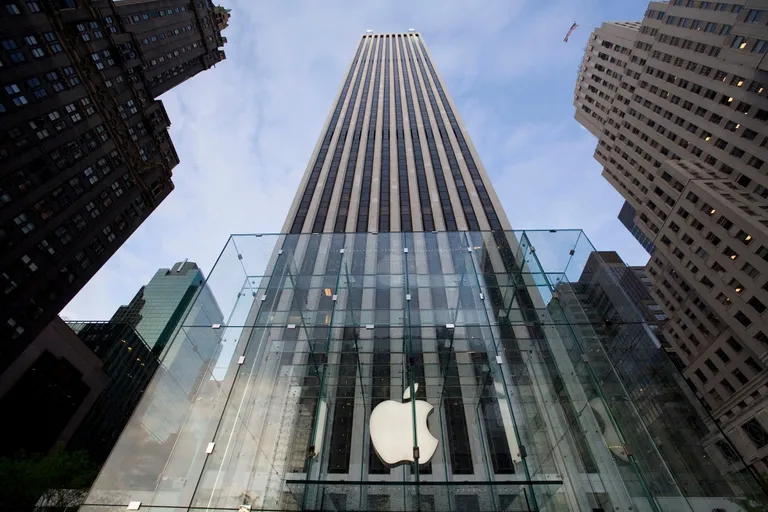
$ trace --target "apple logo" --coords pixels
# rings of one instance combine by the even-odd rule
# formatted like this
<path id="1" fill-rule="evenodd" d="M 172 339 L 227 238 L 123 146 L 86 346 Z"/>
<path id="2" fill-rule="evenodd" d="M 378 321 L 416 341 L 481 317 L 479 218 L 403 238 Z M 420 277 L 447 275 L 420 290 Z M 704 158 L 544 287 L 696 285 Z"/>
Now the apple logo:
<path id="1" fill-rule="evenodd" d="M 382 461 L 389 466 L 393 466 L 403 462 L 414 462 L 413 437 L 414 422 L 412 418 L 412 406 L 409 402 L 410 397 L 410 388 L 406 388 L 403 397 L 404 402 L 397 402 L 393 400 L 384 401 L 375 407 L 371 414 L 370 421 L 370 436 L 375 452 Z M 429 430 L 427 419 L 434 409 L 432 405 L 422 400 L 414 400 L 416 433 L 418 442 L 419 464 L 425 464 L 433 457 L 438 445 L 438 439 L 433 436 Z M 414 386 L 414 393 L 418 388 L 418 382 Z"/>

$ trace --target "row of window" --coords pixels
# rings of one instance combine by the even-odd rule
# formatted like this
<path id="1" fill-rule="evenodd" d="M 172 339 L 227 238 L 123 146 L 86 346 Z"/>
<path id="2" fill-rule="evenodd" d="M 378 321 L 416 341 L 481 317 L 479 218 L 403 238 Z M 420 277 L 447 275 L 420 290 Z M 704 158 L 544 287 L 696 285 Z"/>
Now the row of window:
<path id="1" fill-rule="evenodd" d="M 670 25 L 674 25 L 683 28 L 711 33 L 715 33 L 719 35 L 729 35 L 732 26 L 727 24 L 719 24 L 712 22 L 707 22 L 700 20 L 682 17 L 678 18 L 674 16 L 668 16 L 665 20 L 665 24 Z"/>
<path id="2" fill-rule="evenodd" d="M 416 178 L 417 190 L 420 200 L 422 223 L 424 231 L 433 231 L 435 227 L 428 185 L 426 177 L 426 173 L 419 132 L 418 131 L 415 110 L 411 93 L 411 81 L 410 74 L 405 63 L 405 48 L 401 37 L 396 40 L 399 53 L 399 65 L 403 71 L 406 101 L 406 106 L 408 113 L 411 137 L 413 148 L 413 155 L 416 168 Z"/>
<path id="3" fill-rule="evenodd" d="M 320 197 L 320 201 L 316 215 L 313 223 L 312 232 L 323 232 L 326 218 L 330 206 L 330 202 L 337 175 L 340 167 L 343 150 L 348 134 L 351 120 L 355 104 L 357 100 L 357 94 L 363 75 L 363 68 L 366 61 L 371 58 L 372 48 L 372 41 L 366 44 L 365 55 L 356 74 L 354 83 L 345 115 L 343 119 L 335 150 L 332 157 L 328 174 Z M 359 133 L 356 138 L 359 145 Z"/>
<path id="4" fill-rule="evenodd" d="M 754 38 L 748 38 L 744 36 L 736 35 L 731 44 L 731 48 L 741 50 L 745 49 L 749 45 L 751 45 L 749 52 L 753 53 L 765 53 L 768 49 L 768 41 Z"/>
<path id="5" fill-rule="evenodd" d="M 405 44 L 407 58 L 415 78 L 414 82 L 416 90 L 429 151 L 436 185 L 440 199 L 440 204 L 443 214 L 446 231 L 456 231 L 458 228 L 448 192 L 447 183 L 439 156 L 435 137 L 432 130 L 423 93 L 415 67 L 417 61 L 420 68 L 421 76 L 425 83 L 430 102 L 435 119 L 440 116 L 440 111 L 435 108 L 434 96 L 426 75 L 426 70 L 411 44 L 408 40 Z M 450 140 L 441 140 L 443 147 L 450 145 Z M 471 208 L 471 203 L 463 206 Z"/>
<path id="6" fill-rule="evenodd" d="M 160 56 L 156 58 L 151 59 L 147 65 L 145 65 L 145 69 L 151 68 L 155 66 L 163 64 L 166 60 L 170 60 L 181 55 L 182 53 L 190 52 L 195 49 L 202 45 L 202 41 L 195 41 L 197 42 L 180 47 L 172 52 L 168 52 L 165 56 Z"/>
<path id="7" fill-rule="evenodd" d="M 382 116 L 383 122 L 380 163 L 380 191 L 378 219 L 378 232 L 390 232 L 390 188 L 388 185 L 390 182 L 390 132 L 389 128 L 390 112 L 390 102 L 389 97 L 390 91 L 389 84 L 390 39 L 385 37 L 384 41 L 385 47 L 385 60 L 383 84 L 384 85 L 383 96 Z M 360 223 L 358 223 L 358 231 L 363 231 L 360 227 Z"/>
<path id="8" fill-rule="evenodd" d="M 448 119 L 473 182 L 491 230 L 497 231 L 502 229 L 499 218 L 495 211 L 484 182 L 480 175 L 473 157 L 448 100 L 444 90 L 438 78 L 431 60 L 427 59 L 427 66 L 433 82 L 436 86 L 440 97 L 445 109 Z M 422 40 L 417 38 L 421 51 L 426 56 L 426 49 Z M 472 219 L 467 219 L 469 230 L 479 230 L 479 226 L 471 226 Z"/>
<path id="9" fill-rule="evenodd" d="M 739 13 L 743 9 L 741 5 L 730 4 L 722 2 L 701 1 L 691 0 L 673 0 L 672 5 L 676 6 L 695 7 L 702 9 L 712 9 L 716 11 L 723 12 Z"/>
<path id="10" fill-rule="evenodd" d="M 193 26 L 190 24 L 178 28 L 162 32 L 145 37 L 141 39 L 141 45 L 148 45 L 171 37 L 175 35 L 179 35 L 192 30 Z"/>
<path id="11" fill-rule="evenodd" d="M 376 70 L 374 78 L 374 88 L 372 93 L 371 106 L 371 111 L 365 145 L 365 151 L 363 165 L 363 171 L 357 220 L 356 225 L 356 231 L 361 232 L 367 231 L 370 203 L 374 154 L 375 136 L 378 112 L 379 88 L 381 73 L 381 67 L 382 57 L 384 50 L 384 41 L 380 40 L 378 51 L 374 64 Z M 337 228 L 340 224 L 339 219 L 337 215 Z M 344 223 L 346 223 L 346 214 L 344 217 Z M 386 124 L 388 118 L 384 117 Z M 341 230 L 345 227 L 342 225 Z"/>
<path id="12" fill-rule="evenodd" d="M 43 12 L 39 0 L 28 0 L 24 3 L 18 2 L 12 2 L 5 5 L 5 13 L 12 16 L 21 15 L 22 11 L 22 7 L 19 7 L 25 5 L 27 10 L 31 13 L 38 13 Z"/>
<path id="13" fill-rule="evenodd" d="M 42 58 L 49 54 L 57 54 L 62 52 L 63 48 L 54 32 L 47 32 L 40 36 L 32 34 L 18 38 L 8 38 L 1 41 L 0 44 L 3 50 L 0 54 L 3 57 L 0 60 L 0 68 L 7 63 L 13 65 L 24 64 L 30 60 Z"/>
<path id="14" fill-rule="evenodd" d="M 331 139 L 337 125 L 344 102 L 347 96 L 347 92 L 354 75 L 364 45 L 360 44 L 358 48 L 349 71 L 346 78 L 330 122 L 324 136 L 319 152 L 312 169 L 306 186 L 302 195 L 296 215 L 291 228 L 291 233 L 300 233 L 304 222 L 306 218 L 313 195 L 318 183 L 320 174 L 328 151 L 330 147 Z"/>
<path id="15" fill-rule="evenodd" d="M 152 19 L 169 16 L 183 12 L 186 12 L 187 9 L 185 5 L 172 8 L 155 10 L 138 14 L 123 16 L 122 20 L 124 24 L 138 23 Z"/>
<path id="16" fill-rule="evenodd" d="M 333 228 L 335 232 L 344 232 L 348 215 L 349 206 L 351 202 L 352 189 L 357 161 L 362 135 L 364 114 L 367 101 L 371 75 L 377 60 L 374 56 L 374 46 L 372 43 L 367 58 L 364 80 L 364 84 L 359 104 L 352 141 L 345 171 L 343 175 L 341 194 L 339 199 L 336 217 Z M 354 96 L 347 109 L 352 110 L 356 96 Z M 320 220 L 316 218 L 316 224 Z"/>

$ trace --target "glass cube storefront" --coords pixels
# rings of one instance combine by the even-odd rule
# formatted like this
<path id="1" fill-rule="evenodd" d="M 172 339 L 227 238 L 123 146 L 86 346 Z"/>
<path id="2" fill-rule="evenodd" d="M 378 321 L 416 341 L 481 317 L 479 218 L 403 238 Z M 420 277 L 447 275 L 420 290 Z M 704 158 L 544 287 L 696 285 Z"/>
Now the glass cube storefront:
<path id="1" fill-rule="evenodd" d="M 188 319 L 172 343 L 185 344 L 200 356 L 204 372 L 199 379 L 175 378 L 171 367 L 157 374 L 80 510 L 93 512 L 124 510 L 130 505 L 149 510 L 482 510 L 505 511 L 593 510 L 676 511 L 746 510 L 765 499 L 751 473 L 725 471 L 729 464 L 721 450 L 700 441 L 717 430 L 612 274 L 587 262 L 594 249 L 581 230 L 546 231 L 279 235 L 232 235 L 206 282 L 225 317 L 225 323 L 206 322 L 200 312 Z M 195 349 L 213 330 L 222 341 L 214 359 Z"/>

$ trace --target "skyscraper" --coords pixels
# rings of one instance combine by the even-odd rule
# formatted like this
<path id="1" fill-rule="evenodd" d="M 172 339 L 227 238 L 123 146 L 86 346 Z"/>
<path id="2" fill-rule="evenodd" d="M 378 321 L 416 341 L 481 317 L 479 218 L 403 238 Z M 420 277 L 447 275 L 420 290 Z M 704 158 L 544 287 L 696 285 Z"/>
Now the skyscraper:
<path id="1" fill-rule="evenodd" d="M 345 80 L 313 153 L 283 228 L 285 233 L 439 231 L 510 229 L 510 225 L 477 154 L 421 40 L 406 34 L 391 34 L 361 40 Z"/>
<path id="2" fill-rule="evenodd" d="M 0 99 L 0 283 L 2 287 L 0 329 L 0 371 L 8 366 L 72 298 L 172 190 L 172 169 L 180 162 L 168 133 L 170 122 L 158 95 L 223 59 L 221 30 L 227 26 L 228 12 L 206 1 L 132 0 L 88 0 L 18 1 L 4 2 L 0 9 L 0 61 L 2 68 Z"/>
<path id="3" fill-rule="evenodd" d="M 590 36 L 575 90 L 576 119 L 599 139 L 595 157 L 603 167 L 603 174 L 636 213 L 630 224 L 655 247 L 647 268 L 656 299 L 669 319 L 663 333 L 685 366 L 684 374 L 742 456 L 728 457 L 733 470 L 749 465 L 768 472 L 768 325 L 764 314 L 768 304 L 768 180 L 764 163 L 768 158 L 768 69 L 763 58 L 768 48 L 768 12 L 749 2 L 676 1 L 651 3 L 642 22 L 605 23 Z"/>
<path id="4" fill-rule="evenodd" d="M 511 231 L 506 216 L 418 32 L 363 35 L 280 234 L 232 235 L 206 282 L 225 311 L 223 323 L 187 316 L 180 335 L 168 345 L 194 346 L 198 337 L 220 332 L 223 349 L 194 394 L 173 403 L 186 411 L 163 451 L 155 439 L 132 435 L 144 422 L 134 417 L 89 494 L 84 511 L 99 512 L 105 506 L 269 510 L 707 510 L 729 507 L 730 500 L 755 498 L 748 475 L 719 473 L 716 462 L 697 463 L 710 454 L 692 438 L 693 458 L 674 465 L 657 444 L 674 442 L 661 428 L 650 432 L 604 346 L 614 346 L 612 332 L 652 336 L 639 315 L 629 328 L 597 333 L 604 325 L 584 314 L 578 281 L 594 249 L 581 231 Z M 163 399 L 164 389 L 149 389 L 141 404 Z M 622 295 L 604 294 L 601 305 L 624 299 Z M 605 274 L 601 287 L 616 283 L 613 273 Z M 698 479 L 698 468 L 716 469 Z M 700 425 L 706 434 L 715 426 Z"/>

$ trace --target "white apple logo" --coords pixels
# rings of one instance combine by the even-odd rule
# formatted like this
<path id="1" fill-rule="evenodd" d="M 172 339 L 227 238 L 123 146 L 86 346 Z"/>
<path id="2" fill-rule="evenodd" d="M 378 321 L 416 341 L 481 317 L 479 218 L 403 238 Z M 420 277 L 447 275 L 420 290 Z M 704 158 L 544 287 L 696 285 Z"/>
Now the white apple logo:
<path id="1" fill-rule="evenodd" d="M 419 464 L 426 464 L 434 454 L 438 445 L 438 440 L 431 433 L 428 428 L 427 419 L 433 410 L 433 406 L 424 400 L 414 400 L 413 406 L 409 403 L 397 402 L 393 400 L 387 400 L 375 407 L 371 414 L 370 421 L 370 435 L 376 454 L 385 464 L 393 466 L 402 462 L 414 462 L 413 438 L 413 428 L 415 423 L 419 451 Z M 406 388 L 403 397 L 404 401 L 410 399 L 410 388 Z M 415 422 L 412 419 L 412 407 L 415 408 Z M 418 382 L 414 386 L 414 393 L 418 388 Z"/>

